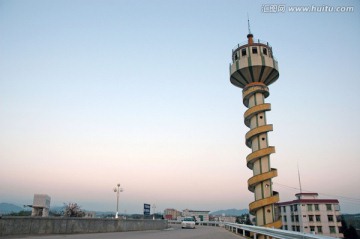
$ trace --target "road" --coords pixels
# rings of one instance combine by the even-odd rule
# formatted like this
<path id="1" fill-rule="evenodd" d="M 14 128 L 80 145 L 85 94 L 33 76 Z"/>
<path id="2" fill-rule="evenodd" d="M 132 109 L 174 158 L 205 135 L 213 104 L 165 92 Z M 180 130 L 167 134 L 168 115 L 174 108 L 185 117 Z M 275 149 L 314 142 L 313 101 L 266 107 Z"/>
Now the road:
<path id="1" fill-rule="evenodd" d="M 223 228 L 206 226 L 197 226 L 196 229 L 181 229 L 180 225 L 171 225 L 171 228 L 165 230 L 151 231 L 122 232 L 108 233 L 79 234 L 63 235 L 22 236 L 12 237 L 4 237 L 7 238 L 16 238 L 39 239 L 102 239 L 190 239 L 194 238 L 199 239 L 240 239 L 243 238 L 228 231 Z"/>

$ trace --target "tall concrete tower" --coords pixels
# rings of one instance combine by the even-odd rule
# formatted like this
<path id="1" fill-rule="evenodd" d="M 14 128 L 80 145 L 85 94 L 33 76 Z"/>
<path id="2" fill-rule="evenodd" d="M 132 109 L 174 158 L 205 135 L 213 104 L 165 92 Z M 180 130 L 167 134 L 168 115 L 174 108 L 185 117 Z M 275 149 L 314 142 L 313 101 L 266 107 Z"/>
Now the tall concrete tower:
<path id="1" fill-rule="evenodd" d="M 275 205 L 279 200 L 279 195 L 272 187 L 272 178 L 277 177 L 277 169 L 271 168 L 270 155 L 275 152 L 275 148 L 269 145 L 268 132 L 273 130 L 273 126 L 267 123 L 266 112 L 271 110 L 271 105 L 264 100 L 269 96 L 268 85 L 272 84 L 279 78 L 278 63 L 273 56 L 273 52 L 271 46 L 266 42 L 253 39 L 251 32 L 247 35 L 248 41 L 237 45 L 232 51 L 232 64 L 230 64 L 230 80 L 233 85 L 242 88 L 243 99 L 243 103 L 248 109 L 244 114 L 244 121 L 246 126 L 250 128 L 245 137 L 246 145 L 253 151 L 246 158 L 248 168 L 253 170 L 253 175 L 248 181 L 248 189 L 254 193 L 254 201 L 249 204 L 249 210 L 251 214 L 256 216 L 256 222 L 258 226 L 281 228 L 281 223 L 275 210 Z"/>

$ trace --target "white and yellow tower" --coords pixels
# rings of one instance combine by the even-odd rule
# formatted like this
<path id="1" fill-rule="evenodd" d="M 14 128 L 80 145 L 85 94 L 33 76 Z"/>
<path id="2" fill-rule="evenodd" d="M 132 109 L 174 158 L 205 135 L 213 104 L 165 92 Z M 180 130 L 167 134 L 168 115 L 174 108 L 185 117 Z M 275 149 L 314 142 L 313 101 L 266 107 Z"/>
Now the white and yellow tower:
<path id="1" fill-rule="evenodd" d="M 268 132 L 273 130 L 273 126 L 267 123 L 266 112 L 271 110 L 271 105 L 264 100 L 269 96 L 268 85 L 272 84 L 279 78 L 278 63 L 273 54 L 272 48 L 268 43 L 253 39 L 253 35 L 250 32 L 247 36 L 248 40 L 246 43 L 239 44 L 232 50 L 232 64 L 230 64 L 230 80 L 232 84 L 243 89 L 243 103 L 248 109 L 244 114 L 244 121 L 246 126 L 250 129 L 245 136 L 246 145 L 253 151 L 246 158 L 248 168 L 253 170 L 253 175 L 248 181 L 248 189 L 254 193 L 254 201 L 249 204 L 249 210 L 251 214 L 256 216 L 256 225 L 261 226 L 279 228 L 281 227 L 281 220 L 277 219 L 277 214 L 275 210 L 275 205 L 279 200 L 279 196 L 277 192 L 273 191 L 272 182 L 272 178 L 277 177 L 277 170 L 271 167 L 270 155 L 275 153 L 275 148 L 269 145 Z"/>

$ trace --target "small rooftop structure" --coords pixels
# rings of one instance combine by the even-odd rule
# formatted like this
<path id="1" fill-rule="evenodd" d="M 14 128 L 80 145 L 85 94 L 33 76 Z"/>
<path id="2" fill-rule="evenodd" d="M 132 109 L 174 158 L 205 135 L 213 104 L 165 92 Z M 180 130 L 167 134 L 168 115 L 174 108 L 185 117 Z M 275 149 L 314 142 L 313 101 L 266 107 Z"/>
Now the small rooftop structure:
<path id="1" fill-rule="evenodd" d="M 32 212 L 31 216 L 37 216 L 48 217 L 49 215 L 50 203 L 51 199 L 48 195 L 44 194 L 34 194 L 34 197 L 32 207 Z"/>

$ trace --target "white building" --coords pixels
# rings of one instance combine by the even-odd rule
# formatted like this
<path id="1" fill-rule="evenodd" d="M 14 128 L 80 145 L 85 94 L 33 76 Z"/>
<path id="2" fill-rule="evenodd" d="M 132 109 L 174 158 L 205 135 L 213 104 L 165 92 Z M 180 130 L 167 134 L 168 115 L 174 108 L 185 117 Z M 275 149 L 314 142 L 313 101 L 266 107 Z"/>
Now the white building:
<path id="1" fill-rule="evenodd" d="M 206 211 L 192 210 L 186 209 L 184 210 L 183 211 L 183 216 L 186 217 L 195 217 L 197 221 L 209 221 L 209 215 L 210 211 Z"/>
<path id="2" fill-rule="evenodd" d="M 85 211 L 84 214 L 85 212 L 84 218 L 96 218 L 96 212 L 94 211 Z"/>
<path id="3" fill-rule="evenodd" d="M 282 221 L 282 229 L 292 231 L 297 231 L 307 233 L 311 233 L 340 238 L 344 235 L 339 232 L 341 225 L 340 210 L 339 201 L 335 199 L 318 199 L 318 193 L 299 193 L 295 195 L 298 199 L 291 201 L 277 203 L 278 205 Z"/>
<path id="4" fill-rule="evenodd" d="M 219 216 L 216 221 L 223 222 L 231 223 L 235 223 L 236 221 L 236 217 L 234 216 L 226 216 L 222 215 L 224 216 Z"/>

